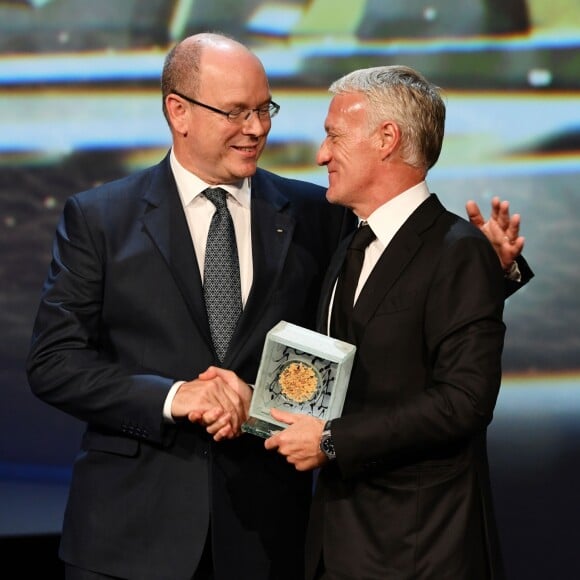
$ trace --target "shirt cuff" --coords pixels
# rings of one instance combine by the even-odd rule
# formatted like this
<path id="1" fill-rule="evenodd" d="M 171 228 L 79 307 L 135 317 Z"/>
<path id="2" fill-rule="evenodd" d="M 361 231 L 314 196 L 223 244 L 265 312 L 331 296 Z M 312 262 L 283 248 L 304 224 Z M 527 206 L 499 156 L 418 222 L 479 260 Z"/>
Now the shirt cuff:
<path id="1" fill-rule="evenodd" d="M 171 411 L 172 403 L 177 391 L 185 381 L 176 381 L 172 386 L 168 393 L 164 403 L 163 410 L 163 417 L 166 422 L 170 423 L 175 424 L 175 420 L 173 419 Z"/>

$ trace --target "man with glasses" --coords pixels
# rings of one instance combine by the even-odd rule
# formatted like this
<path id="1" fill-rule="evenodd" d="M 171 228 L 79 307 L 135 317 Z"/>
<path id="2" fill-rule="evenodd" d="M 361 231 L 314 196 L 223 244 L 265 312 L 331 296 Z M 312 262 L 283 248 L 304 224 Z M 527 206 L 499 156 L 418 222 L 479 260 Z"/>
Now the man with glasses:
<path id="1" fill-rule="evenodd" d="M 68 580 L 111 578 L 150 580 L 215 579 L 296 580 L 302 577 L 304 540 L 311 494 L 311 475 L 297 472 L 279 455 L 265 451 L 261 438 L 237 435 L 249 409 L 250 388 L 231 389 L 221 378 L 198 378 L 211 364 L 229 368 L 250 385 L 255 380 L 266 333 L 281 320 L 313 328 L 322 279 L 336 245 L 354 226 L 354 215 L 336 205 L 327 204 L 323 187 L 281 177 L 256 167 L 278 106 L 273 100 L 262 63 L 246 47 L 221 35 L 202 33 L 183 40 L 167 55 L 162 76 L 163 111 L 172 133 L 172 149 L 160 164 L 128 177 L 76 195 L 67 201 L 55 237 L 52 264 L 43 290 L 27 366 L 31 388 L 40 399 L 88 424 L 74 468 L 60 548 Z M 521 251 L 517 223 L 498 205 L 488 225 L 517 240 L 512 259 Z M 233 240 L 235 244 L 215 256 L 213 246 Z M 237 293 L 219 305 L 232 279 Z M 215 298 L 219 300 L 215 314 L 209 314 Z"/>

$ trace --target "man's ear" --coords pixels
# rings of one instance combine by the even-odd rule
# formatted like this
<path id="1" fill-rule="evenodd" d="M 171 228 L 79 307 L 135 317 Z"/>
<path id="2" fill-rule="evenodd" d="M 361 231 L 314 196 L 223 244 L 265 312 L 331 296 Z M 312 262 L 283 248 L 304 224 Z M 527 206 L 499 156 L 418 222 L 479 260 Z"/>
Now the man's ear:
<path id="1" fill-rule="evenodd" d="M 391 155 L 397 148 L 399 144 L 401 136 L 401 132 L 398 124 L 393 121 L 385 121 L 380 125 L 379 132 L 380 144 L 382 159 L 385 159 Z"/>
<path id="2" fill-rule="evenodd" d="M 168 94 L 165 100 L 166 109 L 171 126 L 178 133 L 184 135 L 187 133 L 189 126 L 189 118 L 190 112 L 189 107 L 186 106 L 180 98 L 173 94 Z"/>

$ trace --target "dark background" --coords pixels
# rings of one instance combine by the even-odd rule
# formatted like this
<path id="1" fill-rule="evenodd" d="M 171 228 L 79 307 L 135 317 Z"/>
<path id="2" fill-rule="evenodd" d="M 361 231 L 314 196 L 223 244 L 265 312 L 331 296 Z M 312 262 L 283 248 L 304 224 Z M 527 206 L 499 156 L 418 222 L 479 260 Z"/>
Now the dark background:
<path id="1" fill-rule="evenodd" d="M 51 239 L 66 196 L 156 162 L 164 156 L 171 140 L 161 112 L 159 81 L 163 58 L 174 41 L 201 30 L 225 31 L 252 47 L 263 60 L 271 80 L 273 98 L 282 105 L 261 164 L 269 170 L 326 184 L 326 172 L 314 166 L 329 98 L 326 90 L 331 81 L 354 68 L 397 63 L 412 65 L 445 89 L 449 113 L 443 154 L 427 182 L 451 209 L 463 216 L 465 200 L 475 199 L 487 214 L 492 195 L 510 199 L 512 211 L 522 214 L 522 232 L 526 237 L 525 254 L 537 277 L 507 302 L 505 317 L 508 329 L 504 359 L 504 382 L 490 431 L 490 461 L 507 567 L 512 580 L 580 579 L 576 524 L 580 511 L 580 298 L 578 293 L 580 138 L 580 3 L 576 0 L 351 0 L 342 3 L 335 0 L 203 0 L 0 0 L 0 422 L 0 554 L 5 560 L 22 546 L 33 557 L 14 559 L 22 574 L 39 569 L 61 573 L 55 554 L 72 463 L 83 425 L 33 398 L 27 386 L 24 363 L 39 293 L 49 263 Z"/>

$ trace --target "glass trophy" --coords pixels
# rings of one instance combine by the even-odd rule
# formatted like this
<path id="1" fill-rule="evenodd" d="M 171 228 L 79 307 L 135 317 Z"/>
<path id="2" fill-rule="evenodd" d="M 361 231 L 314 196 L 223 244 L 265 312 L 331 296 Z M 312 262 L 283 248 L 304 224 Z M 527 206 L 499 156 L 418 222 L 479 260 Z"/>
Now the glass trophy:
<path id="1" fill-rule="evenodd" d="M 299 413 L 308 414 L 326 421 L 341 415 L 356 350 L 354 345 L 287 322 L 282 320 L 267 333 L 249 412 L 249 418 L 242 426 L 242 431 L 266 438 L 274 432 L 286 428 L 286 424 L 275 420 L 269 412 L 273 408 Z"/>

